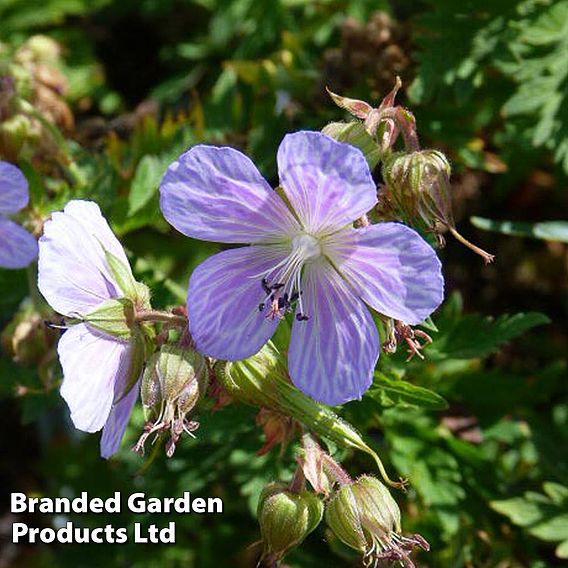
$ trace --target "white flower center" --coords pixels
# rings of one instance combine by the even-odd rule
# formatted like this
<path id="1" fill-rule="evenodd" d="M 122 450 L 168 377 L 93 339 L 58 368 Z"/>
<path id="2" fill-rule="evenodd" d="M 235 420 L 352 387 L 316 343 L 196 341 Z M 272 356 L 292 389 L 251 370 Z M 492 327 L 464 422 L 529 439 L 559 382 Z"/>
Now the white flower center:
<path id="1" fill-rule="evenodd" d="M 285 259 L 262 275 L 262 286 L 266 294 L 264 301 L 259 304 L 259 312 L 266 312 L 266 318 L 283 318 L 286 313 L 292 311 L 297 301 L 299 309 L 296 314 L 296 320 L 301 321 L 309 320 L 309 316 L 303 312 L 301 284 L 302 269 L 305 264 L 313 261 L 322 255 L 322 250 L 318 239 L 309 234 L 303 233 L 293 238 L 291 245 L 291 252 Z"/>
<path id="2" fill-rule="evenodd" d="M 292 256 L 297 255 L 304 263 L 315 259 L 322 255 L 321 247 L 318 240 L 310 234 L 302 234 L 295 237 L 292 241 Z"/>

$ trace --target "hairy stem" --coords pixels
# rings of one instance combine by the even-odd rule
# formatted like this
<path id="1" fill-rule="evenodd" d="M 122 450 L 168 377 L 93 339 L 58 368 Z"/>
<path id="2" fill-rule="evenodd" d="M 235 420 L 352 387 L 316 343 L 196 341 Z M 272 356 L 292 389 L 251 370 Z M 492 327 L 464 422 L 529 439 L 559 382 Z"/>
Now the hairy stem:
<path id="1" fill-rule="evenodd" d="M 168 323 L 182 327 L 187 326 L 188 321 L 186 317 L 181 315 L 178 315 L 168 312 L 156 310 L 142 310 L 137 312 L 135 318 L 137 322 L 159 322 Z"/>

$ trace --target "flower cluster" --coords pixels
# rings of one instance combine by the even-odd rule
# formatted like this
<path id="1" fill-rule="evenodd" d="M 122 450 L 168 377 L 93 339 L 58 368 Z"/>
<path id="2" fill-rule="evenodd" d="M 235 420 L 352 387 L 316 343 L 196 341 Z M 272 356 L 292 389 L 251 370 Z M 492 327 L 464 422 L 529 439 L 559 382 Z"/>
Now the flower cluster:
<path id="1" fill-rule="evenodd" d="M 263 494 L 259 506 L 264 560 L 275 563 L 317 527 L 324 515 L 335 536 L 361 553 L 367 563 L 390 559 L 412 566 L 408 556 L 414 544 L 427 547 L 419 537 L 401 537 L 398 509 L 384 485 L 370 477 L 353 482 L 336 462 L 305 436 L 324 436 L 341 446 L 371 455 L 386 483 L 396 488 L 406 484 L 390 480 L 380 459 L 354 428 L 322 403 L 335 406 L 361 397 L 370 386 L 381 348 L 377 320 L 383 321 L 384 351 L 391 352 L 402 337 L 419 355 L 421 332 L 410 327 L 422 323 L 442 302 L 445 289 L 440 262 L 434 250 L 415 230 L 400 222 L 370 223 L 379 200 L 367 157 L 359 148 L 319 132 L 301 131 L 284 136 L 277 153 L 279 183 L 274 189 L 247 156 L 230 147 L 195 145 L 168 166 L 160 185 L 160 206 L 165 219 L 185 236 L 234 246 L 209 257 L 191 273 L 186 304 L 165 312 L 151 309 L 149 288 L 136 280 L 125 252 L 95 202 L 74 200 L 46 220 L 39 243 L 38 288 L 51 307 L 62 316 L 58 353 L 63 373 L 61 390 L 76 428 L 90 433 L 102 430 L 101 453 L 106 459 L 117 451 L 140 391 L 145 418 L 144 428 L 133 449 L 143 455 L 146 443 L 165 444 L 166 455 L 171 458 L 184 432 L 193 437 L 199 425 L 195 418 L 209 387 L 219 406 L 234 398 L 261 408 L 257 420 L 268 437 L 262 453 L 301 434 L 305 451 L 298 459 L 298 471 L 291 485 L 273 484 Z M 23 266 L 34 257 L 36 244 L 34 238 L 9 220 L 0 217 L 0 265 Z M 25 179 L 16 167 L 1 163 L 0 215 L 15 212 L 28 202 Z M 380 153 L 401 134 L 412 140 L 412 128 L 400 124 L 400 111 L 384 114 L 394 99 L 393 93 L 378 113 L 369 111 L 366 130 L 381 129 Z M 289 347 L 283 355 L 270 340 L 282 320 L 291 326 Z M 420 196 L 415 195 L 416 209 L 426 215 Z M 306 490 L 306 479 L 322 498 Z"/>
<path id="2" fill-rule="evenodd" d="M 194 270 L 188 286 L 187 305 L 190 343 L 204 356 L 225 361 L 244 360 L 258 352 L 288 313 L 293 313 L 287 372 L 295 386 L 314 399 L 334 406 L 360 397 L 370 385 L 380 349 L 379 334 L 369 308 L 406 326 L 420 323 L 436 309 L 443 299 L 442 267 L 433 249 L 413 230 L 400 223 L 358 223 L 377 203 L 377 192 L 366 159 L 359 149 L 320 133 L 303 131 L 285 136 L 277 153 L 281 184 L 274 190 L 245 155 L 232 148 L 196 145 L 169 166 L 160 186 L 162 211 L 167 220 L 182 233 L 198 239 L 242 245 L 213 255 Z M 134 280 L 126 255 L 95 203 L 73 200 L 46 222 L 39 246 L 39 288 L 51 307 L 66 318 L 66 329 L 57 347 L 64 375 L 61 391 L 77 427 L 90 433 L 103 428 L 102 453 L 107 458 L 117 449 L 137 394 L 143 366 L 153 350 L 153 328 L 147 320 L 187 325 L 185 317 L 151 312 L 148 288 Z M 161 369 L 157 354 L 147 368 L 145 384 L 157 385 L 143 403 L 154 415 L 137 446 L 141 451 L 146 436 L 171 431 L 169 456 L 183 430 L 192 431 L 184 418 L 203 393 L 188 375 L 168 377 L 150 369 Z M 181 396 L 164 394 L 183 391 L 193 384 L 191 402 L 180 404 Z M 271 405 L 279 412 L 278 402 Z"/>

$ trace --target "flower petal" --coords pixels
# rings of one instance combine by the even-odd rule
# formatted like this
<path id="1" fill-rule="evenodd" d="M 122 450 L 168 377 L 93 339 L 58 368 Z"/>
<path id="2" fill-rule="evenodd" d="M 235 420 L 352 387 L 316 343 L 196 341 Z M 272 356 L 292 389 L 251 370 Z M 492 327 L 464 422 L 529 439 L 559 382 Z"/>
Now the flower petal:
<path id="1" fill-rule="evenodd" d="M 246 243 L 269 242 L 280 239 L 282 234 L 288 234 L 298 230 L 298 224 L 283 201 L 265 180 L 249 158 L 237 150 L 227 147 L 196 145 L 171 164 L 162 180 L 160 190 L 160 203 L 163 215 L 177 230 L 190 237 L 217 242 L 234 243 Z"/>
<path id="2" fill-rule="evenodd" d="M 103 216 L 97 203 L 92 201 L 78 200 L 71 200 L 66 205 L 63 212 L 76 220 L 83 226 L 87 233 L 94 237 L 99 244 L 97 251 L 102 247 L 111 253 L 127 266 L 129 266 L 129 261 L 122 246 L 110 227 L 107 221 Z"/>
<path id="3" fill-rule="evenodd" d="M 140 381 L 138 381 L 130 391 L 121 399 L 117 403 L 113 405 L 107 420 L 104 426 L 100 444 L 101 450 L 101 456 L 106 459 L 110 458 L 119 448 L 125 430 L 133 407 L 138 397 Z"/>
<path id="4" fill-rule="evenodd" d="M 305 230 L 313 234 L 333 232 L 351 223 L 374 207 L 377 202 L 377 192 L 366 160 L 360 150 L 351 145 L 339 142 L 319 132 L 301 131 L 285 136 L 279 148 L 277 158 L 281 185 Z"/>
<path id="5" fill-rule="evenodd" d="M 28 183 L 23 173 L 15 166 L 7 162 L 0 161 L 0 214 L 11 214 L 20 210 L 26 206 L 29 200 Z"/>
<path id="6" fill-rule="evenodd" d="M 286 257 L 286 252 L 277 246 L 251 246 L 223 251 L 209 258 L 196 268 L 190 278 L 187 302 L 190 330 L 197 349 L 207 356 L 228 360 L 238 360 L 255 354 L 273 334 L 278 324 L 278 319 L 267 319 L 268 306 L 261 312 L 258 305 L 267 297 L 262 286 L 262 274 Z"/>
<path id="7" fill-rule="evenodd" d="M 83 201 L 70 201 L 62 212 L 53 213 L 51 220 L 45 222 L 43 235 L 39 241 L 39 271 L 38 284 L 41 292 L 53 309 L 65 315 L 85 314 L 108 299 L 123 295 L 107 265 L 104 250 L 105 248 L 129 267 L 124 251 L 95 203 Z"/>
<path id="8" fill-rule="evenodd" d="M 433 248 L 416 232 L 403 224 L 391 222 L 386 222 L 358 229 L 349 229 L 343 233 L 338 233 L 329 239 L 328 251 L 333 262 L 339 272 L 350 284 L 353 289 L 367 304 L 380 313 L 412 325 L 422 322 L 442 303 L 444 292 L 444 282 L 441 270 L 441 264 Z"/>
<path id="9" fill-rule="evenodd" d="M 64 377 L 60 392 L 71 410 L 71 418 L 76 428 L 88 432 L 95 432 L 101 429 L 107 421 L 113 403 L 116 381 L 124 381 L 123 375 L 128 373 L 130 365 L 130 350 L 128 342 L 122 342 L 89 328 L 86 324 L 82 323 L 73 326 L 64 333 L 58 344 L 58 353 Z"/>
<path id="10" fill-rule="evenodd" d="M 11 220 L 0 217 L 0 268 L 17 269 L 22 268 L 28 265 L 37 257 L 38 251 L 38 245 L 36 239 L 27 231 Z"/>
<path id="11" fill-rule="evenodd" d="M 293 383 L 301 390 L 316 400 L 332 405 L 336 405 L 360 398 L 372 382 L 373 371 L 379 356 L 379 336 L 373 320 L 367 308 L 349 289 L 347 285 L 324 258 L 305 266 L 303 280 L 303 310 L 310 318 L 306 321 L 294 321 L 289 350 L 289 370 Z"/>

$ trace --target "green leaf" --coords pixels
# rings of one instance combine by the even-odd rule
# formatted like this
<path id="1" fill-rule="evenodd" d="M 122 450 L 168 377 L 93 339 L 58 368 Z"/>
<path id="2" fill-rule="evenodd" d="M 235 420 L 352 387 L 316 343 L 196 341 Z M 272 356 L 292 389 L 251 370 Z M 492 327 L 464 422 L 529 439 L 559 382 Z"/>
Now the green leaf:
<path id="1" fill-rule="evenodd" d="M 568 539 L 567 539 L 558 546 L 555 551 L 557 557 L 564 559 L 568 558 Z"/>
<path id="2" fill-rule="evenodd" d="M 152 198 L 158 190 L 160 180 L 163 173 L 163 168 L 161 160 L 157 157 L 152 155 L 145 155 L 140 161 L 136 169 L 131 185 L 128 201 L 129 208 L 128 215 L 132 216 L 145 206 Z"/>
<path id="3" fill-rule="evenodd" d="M 476 314 L 467 315 L 460 318 L 451 318 L 443 323 L 438 322 L 441 332 L 434 343 L 429 348 L 429 355 L 431 359 L 440 360 L 447 358 L 464 359 L 483 358 L 496 351 L 500 345 L 515 338 L 535 326 L 549 323 L 550 319 L 546 315 L 536 312 L 529 312 L 512 315 L 505 314 L 497 318 L 483 316 Z"/>
<path id="4" fill-rule="evenodd" d="M 526 529 L 528 533 L 535 537 L 548 542 L 560 542 L 561 544 L 556 550 L 557 556 L 565 558 L 568 554 L 568 488 L 556 483 L 545 483 L 544 487 L 547 495 L 529 491 L 525 493 L 523 497 L 517 497 L 505 500 L 491 502 L 491 507 L 498 512 L 507 516 L 515 524 Z"/>
<path id="5" fill-rule="evenodd" d="M 401 379 L 391 378 L 384 374 L 377 371 L 374 375 L 374 379 L 372 387 L 367 391 L 366 395 L 382 403 L 384 403 L 383 392 L 396 404 L 402 404 L 409 405 L 437 410 L 441 410 L 448 407 L 447 401 L 442 397 L 436 393 L 428 389 L 413 384 Z"/>
<path id="6" fill-rule="evenodd" d="M 496 232 L 508 235 L 518 236 L 568 243 L 568 221 L 553 221 L 532 223 L 528 222 L 504 221 L 495 220 L 479 217 L 471 217 L 472 224 L 479 229 Z"/>

